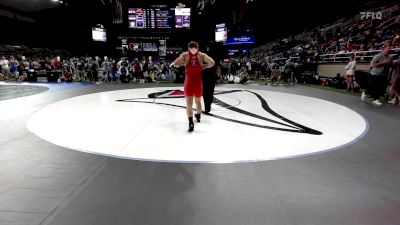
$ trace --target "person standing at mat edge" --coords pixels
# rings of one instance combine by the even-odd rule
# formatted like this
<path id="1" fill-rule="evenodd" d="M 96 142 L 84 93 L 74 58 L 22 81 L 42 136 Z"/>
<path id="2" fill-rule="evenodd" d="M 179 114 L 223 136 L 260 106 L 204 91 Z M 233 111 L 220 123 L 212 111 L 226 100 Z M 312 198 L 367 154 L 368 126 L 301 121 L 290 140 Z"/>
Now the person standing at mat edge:
<path id="1" fill-rule="evenodd" d="M 194 132 L 193 111 L 193 98 L 196 103 L 196 115 L 197 122 L 200 122 L 202 109 L 201 102 L 201 98 L 203 93 L 202 80 L 202 70 L 206 68 L 210 68 L 215 65 L 215 61 L 210 57 L 206 54 L 199 51 L 199 46 L 197 42 L 191 41 L 188 45 L 188 51 L 181 54 L 169 67 L 178 67 L 185 66 L 186 75 L 184 85 L 184 93 L 186 101 L 186 109 L 189 122 L 189 127 L 188 132 Z"/>
<path id="2" fill-rule="evenodd" d="M 379 54 L 375 55 L 370 64 L 371 68 L 370 84 L 369 91 L 373 100 L 373 104 L 379 106 L 383 104 L 379 100 L 380 97 L 384 95 L 387 84 L 387 79 L 388 75 L 389 67 L 392 63 L 392 60 L 389 54 L 391 47 L 390 45 L 386 45 Z M 364 91 L 360 99 L 364 101 L 366 98 L 366 94 Z"/>
<path id="3" fill-rule="evenodd" d="M 211 110 L 211 106 L 213 102 L 215 86 L 217 81 L 220 79 L 221 75 L 221 71 L 220 56 L 219 58 L 218 53 L 216 50 L 214 42 L 213 43 L 212 41 L 208 43 L 206 54 L 215 60 L 215 66 L 212 67 L 207 69 L 204 69 L 202 78 L 203 84 L 203 95 L 205 111 L 205 114 L 209 114 Z"/>

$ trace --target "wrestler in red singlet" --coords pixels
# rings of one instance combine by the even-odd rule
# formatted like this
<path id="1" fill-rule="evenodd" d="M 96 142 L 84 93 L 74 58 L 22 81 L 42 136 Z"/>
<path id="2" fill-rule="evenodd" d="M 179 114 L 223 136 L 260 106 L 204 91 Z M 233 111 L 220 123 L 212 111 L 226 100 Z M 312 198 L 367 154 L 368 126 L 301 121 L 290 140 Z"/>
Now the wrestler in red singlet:
<path id="1" fill-rule="evenodd" d="M 186 75 L 184 87 L 184 91 L 186 103 L 186 110 L 188 118 L 189 123 L 189 127 L 188 132 L 194 132 L 193 111 L 193 99 L 196 104 L 196 113 L 195 115 L 197 122 L 200 122 L 201 118 L 202 109 L 201 100 L 203 88 L 202 85 L 202 68 L 210 68 L 215 65 L 215 61 L 206 54 L 202 53 L 198 51 L 199 47 L 197 42 L 190 42 L 188 45 L 188 51 L 181 54 L 169 67 L 176 67 L 185 66 L 186 70 Z"/>
<path id="2" fill-rule="evenodd" d="M 192 54 L 189 50 L 188 55 L 189 53 L 189 61 L 186 66 L 186 76 L 184 86 L 184 92 L 185 96 L 189 96 L 190 97 L 194 96 L 197 97 L 201 97 L 202 95 L 202 66 L 199 61 L 198 56 L 199 58 L 199 52 Z"/>

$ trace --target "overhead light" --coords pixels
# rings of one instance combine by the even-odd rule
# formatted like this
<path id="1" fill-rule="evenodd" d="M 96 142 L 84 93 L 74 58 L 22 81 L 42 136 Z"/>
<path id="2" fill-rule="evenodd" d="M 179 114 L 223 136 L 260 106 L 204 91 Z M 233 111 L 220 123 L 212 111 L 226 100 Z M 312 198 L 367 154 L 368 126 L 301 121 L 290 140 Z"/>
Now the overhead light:
<path id="1" fill-rule="evenodd" d="M 59 2 L 59 0 L 52 0 L 52 2 Z"/>

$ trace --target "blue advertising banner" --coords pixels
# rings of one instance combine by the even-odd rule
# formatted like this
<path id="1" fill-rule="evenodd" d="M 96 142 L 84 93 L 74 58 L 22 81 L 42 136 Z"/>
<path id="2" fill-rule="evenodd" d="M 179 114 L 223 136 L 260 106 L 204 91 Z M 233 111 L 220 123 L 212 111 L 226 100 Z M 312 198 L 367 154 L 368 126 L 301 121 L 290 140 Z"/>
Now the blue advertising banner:
<path id="1" fill-rule="evenodd" d="M 255 37 L 253 36 L 231 36 L 233 37 L 228 37 L 228 38 L 224 45 L 230 45 L 247 44 L 254 44 L 255 42 Z"/>

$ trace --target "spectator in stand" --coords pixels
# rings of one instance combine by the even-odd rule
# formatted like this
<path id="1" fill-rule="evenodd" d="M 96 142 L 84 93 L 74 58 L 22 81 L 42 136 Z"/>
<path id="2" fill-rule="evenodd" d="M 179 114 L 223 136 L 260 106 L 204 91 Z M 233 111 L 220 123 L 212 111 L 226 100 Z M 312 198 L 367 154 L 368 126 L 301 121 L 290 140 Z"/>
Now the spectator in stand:
<path id="1" fill-rule="evenodd" d="M 394 69 L 394 73 L 392 79 L 392 86 L 391 91 L 394 95 L 394 98 L 388 103 L 394 104 L 398 104 L 400 105 L 400 67 L 400 59 L 397 59 L 393 61 Z"/>
<path id="2" fill-rule="evenodd" d="M 391 80 L 392 86 L 390 90 L 390 94 L 391 93 L 393 97 L 389 102 L 391 104 L 400 104 L 399 102 L 400 98 L 400 60 L 398 55 L 396 55 L 396 60 L 393 60 L 393 64 Z"/>
<path id="3" fill-rule="evenodd" d="M 331 80 L 331 86 L 337 89 L 344 89 L 345 87 L 345 79 L 342 77 L 341 77 L 340 73 L 337 73 L 336 77 Z"/>
<path id="4" fill-rule="evenodd" d="M 143 67 L 143 77 L 146 79 L 148 77 L 149 71 L 149 63 L 144 56 L 142 63 Z"/>
<path id="5" fill-rule="evenodd" d="M 252 62 L 250 61 L 249 60 L 246 64 L 247 70 L 249 75 L 252 76 L 253 74 Z"/>
<path id="6" fill-rule="evenodd" d="M 393 61 L 394 68 L 394 72 L 392 78 L 392 82 L 391 93 L 395 96 L 388 102 L 391 104 L 399 104 L 400 96 L 400 59 L 397 59 Z"/>
<path id="7" fill-rule="evenodd" d="M 354 80 L 356 68 L 356 60 L 354 55 L 350 55 L 350 61 L 346 67 L 345 66 L 346 71 L 347 81 L 347 91 L 355 90 L 354 89 Z"/>
<path id="8" fill-rule="evenodd" d="M 379 98 L 385 94 L 386 87 L 387 85 L 388 66 L 392 64 L 392 61 L 389 55 L 389 52 L 391 47 L 389 46 L 385 46 L 379 54 L 375 55 L 370 64 L 372 68 L 371 70 L 370 83 L 370 89 L 369 91 L 372 96 L 373 100 L 373 104 L 379 106 L 383 104 L 379 101 Z M 367 97 L 365 92 L 363 92 L 361 98 L 364 102 L 366 98 Z"/>
<path id="9" fill-rule="evenodd" d="M 17 80 L 18 80 L 19 72 L 18 70 L 19 66 L 19 62 L 12 56 L 11 55 L 9 62 L 9 66 L 12 77 L 13 78 Z"/>
<path id="10" fill-rule="evenodd" d="M 347 52 L 352 52 L 353 51 L 353 47 L 350 41 L 347 43 Z"/>
<path id="11" fill-rule="evenodd" d="M 27 71 L 22 71 L 20 76 L 19 74 L 18 81 L 24 81 L 28 78 Z"/>
<path id="12" fill-rule="evenodd" d="M 76 78 L 77 73 L 76 69 L 75 60 L 76 62 L 75 58 L 72 58 L 69 60 L 69 64 L 71 68 L 71 72 L 72 72 L 74 78 Z"/>
<path id="13" fill-rule="evenodd" d="M 40 60 L 38 59 L 34 59 L 36 60 L 32 61 L 31 66 L 33 70 L 34 68 L 34 71 L 39 71 L 41 67 L 40 62 Z"/>
<path id="14" fill-rule="evenodd" d="M 136 82 L 140 82 L 140 80 L 142 76 L 142 72 L 143 68 L 141 64 L 137 58 L 135 58 L 133 62 L 134 78 L 135 76 Z"/>
<path id="15" fill-rule="evenodd" d="M 117 76 L 118 72 L 118 68 L 117 61 L 114 59 L 113 58 L 111 65 L 111 73 L 112 77 L 109 77 L 109 81 L 116 81 Z"/>
<path id="16" fill-rule="evenodd" d="M 2 56 L 1 60 L 0 61 L 1 72 L 6 79 L 8 77 L 10 73 L 9 62 L 6 58 L 7 57 Z"/>
<path id="17" fill-rule="evenodd" d="M 104 57 L 104 61 L 102 62 L 101 67 L 104 74 L 105 72 L 105 74 L 107 78 L 110 77 L 111 69 L 111 63 L 107 57 Z"/>
<path id="18" fill-rule="evenodd" d="M 249 81 L 250 79 L 250 75 L 248 73 L 246 68 L 244 67 L 243 67 L 239 70 L 238 74 L 239 73 L 240 80 L 239 81 L 240 84 L 243 84 Z"/>
<path id="19" fill-rule="evenodd" d="M 92 70 L 91 68 L 92 64 L 92 60 L 91 58 L 87 58 L 85 61 L 85 73 L 88 79 L 91 81 L 93 80 Z"/>
<path id="20" fill-rule="evenodd" d="M 400 33 L 397 33 L 393 40 L 392 45 L 394 47 L 400 47 Z"/>
<path id="21" fill-rule="evenodd" d="M 22 56 L 21 59 L 20 63 L 20 67 L 21 73 L 25 71 L 27 72 L 29 69 L 30 65 L 25 56 Z"/>
<path id="22" fill-rule="evenodd" d="M 62 64 L 60 60 L 60 57 L 57 57 L 53 59 L 51 63 L 51 67 L 55 70 L 61 70 L 62 66 Z"/>
<path id="23" fill-rule="evenodd" d="M 66 82 L 72 82 L 73 80 L 73 75 L 72 68 L 70 62 L 67 62 L 64 64 L 63 73 L 64 71 L 63 75 Z"/>
<path id="24" fill-rule="evenodd" d="M 234 78 L 237 74 L 237 72 L 239 69 L 238 61 L 237 60 L 233 60 L 231 64 L 231 73 L 233 76 Z"/>
<path id="25" fill-rule="evenodd" d="M 96 56 L 94 60 L 92 61 L 91 66 L 92 80 L 93 82 L 97 82 L 99 77 L 99 72 L 100 68 L 99 63 L 99 57 Z"/>
<path id="26" fill-rule="evenodd" d="M 83 59 L 79 59 L 81 60 L 78 60 L 76 67 L 77 67 L 78 80 L 81 81 L 86 80 L 85 65 L 85 63 Z"/>
<path id="27" fill-rule="evenodd" d="M 278 85 L 280 78 L 281 77 L 278 63 L 273 61 L 270 65 L 271 69 L 271 85 L 275 85 L 274 84 Z"/>
<path id="28" fill-rule="evenodd" d="M 294 70 L 294 65 L 291 59 L 288 59 L 285 64 L 283 68 L 283 79 L 284 83 L 286 80 L 288 83 L 289 84 L 294 84 L 295 80 L 294 73 L 293 68 Z"/>
<path id="29" fill-rule="evenodd" d="M 121 66 L 120 70 L 119 71 L 120 77 L 120 81 L 123 83 L 129 83 L 130 81 L 129 71 L 125 64 L 123 63 Z"/>

